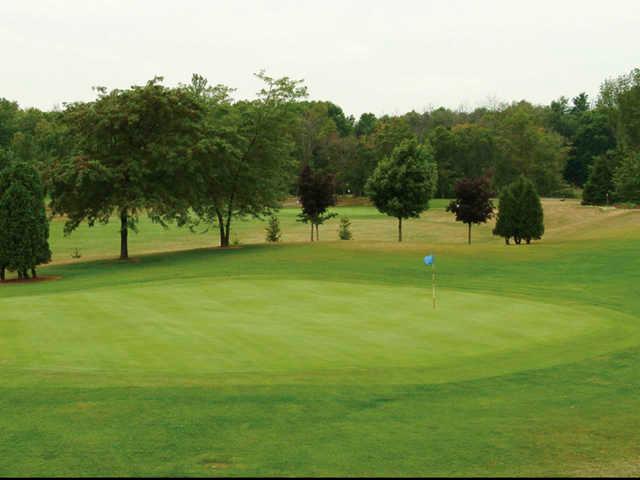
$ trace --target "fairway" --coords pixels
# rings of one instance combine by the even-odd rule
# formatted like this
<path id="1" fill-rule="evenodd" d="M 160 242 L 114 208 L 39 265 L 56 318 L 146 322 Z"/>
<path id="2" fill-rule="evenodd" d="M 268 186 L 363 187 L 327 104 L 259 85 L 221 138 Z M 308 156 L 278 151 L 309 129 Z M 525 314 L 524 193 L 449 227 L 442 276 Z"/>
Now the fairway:
<path id="1" fill-rule="evenodd" d="M 640 276 L 638 212 L 583 208 L 572 202 L 546 201 L 548 236 L 531 246 L 508 247 L 490 235 L 491 225 L 474 228 L 474 245 L 465 245 L 465 226 L 454 223 L 441 201 L 421 219 L 406 223 L 409 242 L 399 245 L 393 241 L 394 222 L 366 206 L 337 208 L 352 218 L 356 241 L 336 242 L 336 220 L 321 229 L 321 243 L 305 244 L 307 228 L 296 223 L 294 208 L 281 213 L 288 243 L 274 246 L 260 244 L 264 226 L 255 220 L 240 224 L 241 246 L 228 249 L 202 248 L 215 237 L 144 224 L 132 244 L 136 261 L 120 262 L 108 258 L 118 252 L 114 226 L 87 228 L 65 239 L 54 223 L 54 263 L 41 273 L 62 277 L 54 281 L 0 286 L 3 313 L 0 323 L 0 473 L 74 475 L 540 475 L 637 475 L 640 457 L 637 412 L 640 407 L 640 302 L 636 286 Z M 438 308 L 432 308 L 430 272 L 420 261 L 426 253 L 436 253 L 439 277 Z M 70 260 L 69 245 L 79 245 L 86 258 Z"/>

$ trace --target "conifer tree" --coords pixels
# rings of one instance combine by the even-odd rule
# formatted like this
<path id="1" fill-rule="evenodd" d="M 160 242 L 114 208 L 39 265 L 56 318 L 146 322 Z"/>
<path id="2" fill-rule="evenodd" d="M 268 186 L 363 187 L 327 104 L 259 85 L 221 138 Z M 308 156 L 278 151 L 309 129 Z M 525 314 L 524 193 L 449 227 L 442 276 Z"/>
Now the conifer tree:
<path id="1" fill-rule="evenodd" d="M 582 203 L 586 205 L 604 205 L 609 202 L 610 196 L 614 189 L 613 180 L 613 175 L 609 163 L 609 159 L 604 155 L 596 158 L 592 167 L 587 181 L 584 187 Z"/>
<path id="2" fill-rule="evenodd" d="M 511 237 L 519 245 L 524 240 L 528 244 L 534 239 L 540 239 L 544 233 L 544 217 L 543 208 L 538 194 L 533 183 L 524 176 L 520 176 L 517 180 L 503 189 L 500 195 L 499 209 L 496 226 L 493 231 L 494 235 L 502 236 L 508 245 Z"/>
<path id="3" fill-rule="evenodd" d="M 32 277 L 36 278 L 36 267 L 41 264 L 49 262 L 51 258 L 51 253 L 48 242 L 49 228 L 44 205 L 44 193 L 41 181 L 33 166 L 23 163 L 15 163 L 4 169 L 0 176 L 0 280 L 5 280 L 5 270 L 17 272 L 19 279 L 28 279 L 30 272 Z"/>

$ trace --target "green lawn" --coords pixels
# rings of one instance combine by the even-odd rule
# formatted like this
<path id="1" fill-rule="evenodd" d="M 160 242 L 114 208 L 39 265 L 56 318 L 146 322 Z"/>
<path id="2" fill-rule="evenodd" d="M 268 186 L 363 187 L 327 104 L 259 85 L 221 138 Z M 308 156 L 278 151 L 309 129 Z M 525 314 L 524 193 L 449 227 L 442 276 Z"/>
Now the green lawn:
<path id="1" fill-rule="evenodd" d="M 142 222 L 130 248 L 136 260 L 124 263 L 109 259 L 118 253 L 117 225 L 84 228 L 63 239 L 59 220 L 51 228 L 55 263 L 40 272 L 61 279 L 31 284 L 0 284 L 0 475 L 360 475 L 640 475 L 640 255 L 640 212 L 581 208 L 574 202 L 546 201 L 547 237 L 532 246 L 508 247 L 490 235 L 491 225 L 474 228 L 474 245 L 466 245 L 465 227 L 454 222 L 440 201 L 421 219 L 407 222 L 405 244 L 394 243 L 395 222 L 363 205 L 336 209 L 352 219 L 355 241 L 337 242 L 337 220 L 321 228 L 321 243 L 306 244 L 307 227 L 295 222 L 295 208 L 281 212 L 286 244 L 262 245 L 264 224 L 255 220 L 238 223 L 239 248 L 214 249 L 215 233 L 197 234 Z M 430 273 L 420 260 L 428 252 L 437 254 L 439 309 L 431 307 Z M 82 259 L 70 259 L 72 248 L 81 249 Z"/>

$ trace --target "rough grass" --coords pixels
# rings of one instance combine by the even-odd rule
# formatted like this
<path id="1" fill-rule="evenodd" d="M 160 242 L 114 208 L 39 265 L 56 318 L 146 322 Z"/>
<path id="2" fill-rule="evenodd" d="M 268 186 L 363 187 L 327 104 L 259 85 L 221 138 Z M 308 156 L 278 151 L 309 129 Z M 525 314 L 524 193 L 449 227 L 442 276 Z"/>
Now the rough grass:
<path id="1" fill-rule="evenodd" d="M 396 244 L 394 221 L 363 205 L 338 208 L 352 219 L 355 241 L 337 241 L 337 221 L 321 228 L 321 243 L 308 245 L 306 226 L 295 223 L 295 208 L 281 212 L 286 244 L 262 246 L 264 225 L 254 220 L 237 225 L 242 248 L 224 250 L 209 248 L 216 238 L 143 222 L 131 245 L 136 262 L 111 261 L 118 250 L 117 226 L 85 228 L 63 239 L 59 223 L 53 226 L 54 263 L 41 273 L 63 278 L 55 282 L 0 285 L 0 475 L 224 475 L 458 475 L 637 475 L 640 455 L 640 339 L 638 282 L 640 278 L 640 212 L 581 207 L 575 202 L 545 201 L 547 236 L 531 246 L 508 247 L 490 235 L 491 225 L 474 228 L 474 245 L 466 246 L 465 226 L 454 223 L 441 202 L 423 217 L 406 224 L 407 243 Z M 436 253 L 440 294 L 439 309 L 431 309 L 429 274 L 420 259 L 429 252 Z M 83 259 L 70 259 L 71 248 L 80 248 Z M 151 252 L 175 249 L 179 252 L 146 255 Z"/>

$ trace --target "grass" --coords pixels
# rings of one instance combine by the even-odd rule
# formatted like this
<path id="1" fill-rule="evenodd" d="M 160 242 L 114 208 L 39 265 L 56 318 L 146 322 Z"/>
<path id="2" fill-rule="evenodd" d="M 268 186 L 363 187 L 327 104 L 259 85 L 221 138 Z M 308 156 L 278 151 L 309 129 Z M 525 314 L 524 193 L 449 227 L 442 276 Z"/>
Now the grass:
<path id="1" fill-rule="evenodd" d="M 508 247 L 490 235 L 491 225 L 474 228 L 474 245 L 466 246 L 465 226 L 454 223 L 441 201 L 421 219 L 407 222 L 405 244 L 394 243 L 395 223 L 366 206 L 338 207 L 339 213 L 351 217 L 355 241 L 337 242 L 337 220 L 321 228 L 321 243 L 307 244 L 307 227 L 295 222 L 295 208 L 280 213 L 286 244 L 263 245 L 264 224 L 253 220 L 237 224 L 241 247 L 223 250 L 210 248 L 216 236 L 162 228 L 144 221 L 130 248 L 137 260 L 123 263 L 110 259 L 119 251 L 116 225 L 85 228 L 64 239 L 58 222 L 52 228 L 54 263 L 41 273 L 63 277 L 57 281 L 0 287 L 0 475 L 193 475 L 197 476 L 296 475 L 499 475 L 639 475 L 640 339 L 638 282 L 640 278 L 640 212 L 581 207 L 575 202 L 546 201 L 547 236 L 532 246 Z M 431 309 L 429 271 L 419 262 L 430 251 L 436 254 L 440 290 L 438 310 Z M 84 258 L 74 261 L 67 252 L 79 247 Z"/>

